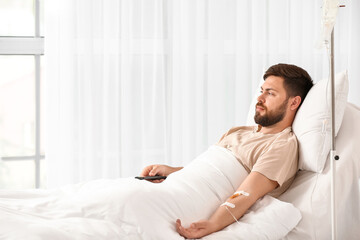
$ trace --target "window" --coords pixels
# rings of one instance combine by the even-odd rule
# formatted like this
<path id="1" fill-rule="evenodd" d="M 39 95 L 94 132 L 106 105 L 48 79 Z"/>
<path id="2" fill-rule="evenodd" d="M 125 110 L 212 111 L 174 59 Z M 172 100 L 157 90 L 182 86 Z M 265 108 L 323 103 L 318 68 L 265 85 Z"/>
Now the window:
<path id="1" fill-rule="evenodd" d="M 44 47 L 44 43 L 42 34 L 43 18 L 43 0 L 1 0 L 0 3 L 0 188 L 12 189 L 27 188 L 38 188 L 44 186 L 45 173 L 43 170 L 44 166 L 43 131 L 43 99 L 41 93 L 43 81 L 42 75 Z"/>

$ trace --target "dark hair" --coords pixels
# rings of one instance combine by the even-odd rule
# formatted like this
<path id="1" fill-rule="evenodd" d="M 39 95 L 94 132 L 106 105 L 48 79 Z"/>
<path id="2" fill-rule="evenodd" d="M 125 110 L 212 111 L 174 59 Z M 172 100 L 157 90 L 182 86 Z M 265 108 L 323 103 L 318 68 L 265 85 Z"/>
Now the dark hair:
<path id="1" fill-rule="evenodd" d="M 263 78 L 265 81 L 267 77 L 272 76 L 282 77 L 284 80 L 284 87 L 287 93 L 287 97 L 301 96 L 301 105 L 305 98 L 307 94 L 313 85 L 313 82 L 309 74 L 303 69 L 294 65 L 281 63 L 276 65 L 271 66 L 264 74 Z"/>

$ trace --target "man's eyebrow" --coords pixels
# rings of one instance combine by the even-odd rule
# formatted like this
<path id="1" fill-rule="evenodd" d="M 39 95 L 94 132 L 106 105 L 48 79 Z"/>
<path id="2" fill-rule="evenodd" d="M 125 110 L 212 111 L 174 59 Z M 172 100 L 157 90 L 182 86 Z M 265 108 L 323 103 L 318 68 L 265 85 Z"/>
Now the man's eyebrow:
<path id="1" fill-rule="evenodd" d="M 262 86 L 261 89 L 261 90 L 266 91 L 272 91 L 279 92 L 275 89 L 271 88 L 267 88 L 264 90 Z"/>

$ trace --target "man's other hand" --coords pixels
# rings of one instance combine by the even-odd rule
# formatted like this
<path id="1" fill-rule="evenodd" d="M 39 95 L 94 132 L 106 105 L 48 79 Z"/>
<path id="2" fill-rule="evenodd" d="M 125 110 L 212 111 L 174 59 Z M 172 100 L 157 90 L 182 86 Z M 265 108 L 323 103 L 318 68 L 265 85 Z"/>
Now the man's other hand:
<path id="1" fill-rule="evenodd" d="M 157 176 L 155 175 L 163 176 L 167 176 L 172 173 L 181 169 L 183 168 L 181 167 L 171 167 L 167 165 L 149 165 L 143 169 L 140 175 L 141 176 L 145 177 L 146 176 Z M 161 180 L 153 180 L 150 182 L 159 183 L 165 180 L 163 179 L 159 179 Z"/>
<path id="2" fill-rule="evenodd" d="M 177 219 L 176 224 L 176 229 L 179 234 L 184 237 L 188 239 L 197 239 L 210 234 L 218 230 L 216 224 L 213 222 L 206 220 L 201 220 L 197 222 L 191 224 L 190 227 L 186 228 L 181 225 L 181 223 L 180 219 Z"/>

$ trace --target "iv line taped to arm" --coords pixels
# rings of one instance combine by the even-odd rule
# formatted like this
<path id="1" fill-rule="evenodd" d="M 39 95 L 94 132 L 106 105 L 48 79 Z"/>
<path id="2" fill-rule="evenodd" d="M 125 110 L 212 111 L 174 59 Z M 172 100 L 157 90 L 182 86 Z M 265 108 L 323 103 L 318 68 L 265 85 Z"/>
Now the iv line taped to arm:
<path id="1" fill-rule="evenodd" d="M 231 212 L 228 207 L 233 208 L 235 208 L 235 204 L 227 202 L 223 202 L 225 203 L 221 204 L 221 206 L 225 206 L 225 208 L 230 214 L 236 222 L 240 224 L 237 219 Z"/>
<path id="2" fill-rule="evenodd" d="M 241 224 L 238 221 L 238 220 L 231 212 L 228 207 L 233 208 L 235 208 L 235 204 L 231 203 L 226 201 L 222 204 L 219 206 L 224 206 L 226 209 L 238 224 Z M 230 198 L 231 199 L 235 198 L 241 195 L 247 196 L 251 195 L 250 194 L 246 192 L 241 190 L 242 191 L 238 191 L 233 194 Z"/>
<path id="3" fill-rule="evenodd" d="M 242 195 L 247 196 L 251 195 L 250 194 L 242 190 L 240 191 L 236 191 L 230 198 L 232 199 L 236 197 Z"/>

